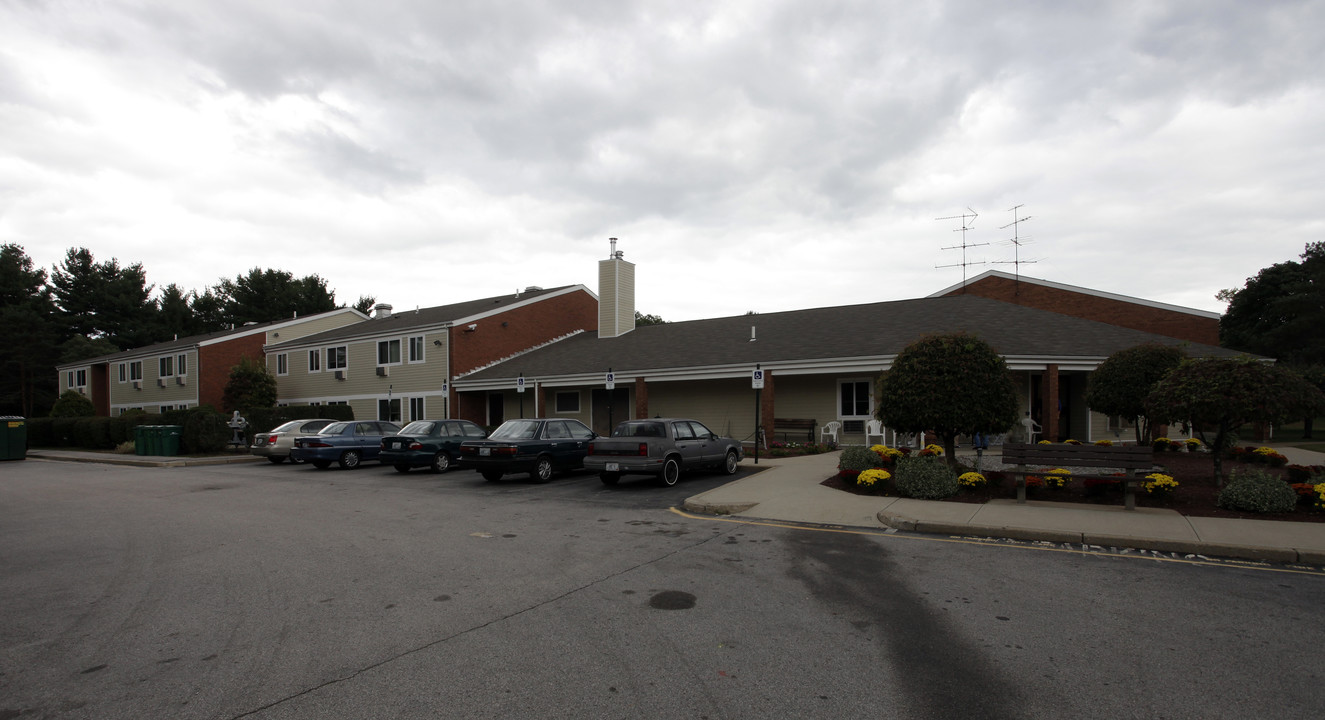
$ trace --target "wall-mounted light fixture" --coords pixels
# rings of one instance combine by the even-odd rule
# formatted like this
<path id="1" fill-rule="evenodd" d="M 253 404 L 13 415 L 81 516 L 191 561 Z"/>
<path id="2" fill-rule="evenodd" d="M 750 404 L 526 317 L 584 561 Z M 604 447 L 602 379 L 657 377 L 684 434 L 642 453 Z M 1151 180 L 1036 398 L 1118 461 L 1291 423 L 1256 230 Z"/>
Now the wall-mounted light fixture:
<path id="1" fill-rule="evenodd" d="M 438 340 L 434 340 L 434 346 L 436 346 L 440 347 L 442 343 L 441 342 L 439 339 Z"/>

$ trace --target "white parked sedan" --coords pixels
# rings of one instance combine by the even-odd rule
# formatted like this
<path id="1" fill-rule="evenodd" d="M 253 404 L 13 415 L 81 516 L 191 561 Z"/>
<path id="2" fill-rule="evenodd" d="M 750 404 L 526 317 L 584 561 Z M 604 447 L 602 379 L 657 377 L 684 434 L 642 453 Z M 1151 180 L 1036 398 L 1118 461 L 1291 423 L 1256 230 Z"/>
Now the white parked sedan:
<path id="1" fill-rule="evenodd" d="M 289 456 L 295 437 L 315 435 L 328 425 L 337 421 L 329 419 L 304 419 L 287 422 L 268 432 L 256 435 L 250 448 L 251 454 L 267 457 L 269 461 L 275 464 L 283 463 Z"/>

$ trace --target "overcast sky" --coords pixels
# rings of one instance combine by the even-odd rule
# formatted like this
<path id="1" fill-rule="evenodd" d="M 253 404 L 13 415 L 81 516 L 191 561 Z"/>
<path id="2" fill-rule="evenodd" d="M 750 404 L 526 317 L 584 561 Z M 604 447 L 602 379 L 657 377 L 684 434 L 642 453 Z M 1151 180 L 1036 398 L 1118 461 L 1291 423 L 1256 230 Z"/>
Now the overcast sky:
<path id="1" fill-rule="evenodd" d="M 608 0 L 576 2 L 216 0 L 118 1 L 0 0 L 0 242 L 21 244 L 47 270 L 73 245 L 146 268 L 149 283 L 199 290 L 258 266 L 323 276 L 343 304 L 368 294 L 404 310 L 503 294 L 526 286 L 595 285 L 612 236 L 637 268 L 637 309 L 676 320 L 921 297 L 962 281 L 962 262 L 960 220 L 935 220 L 975 210 L 965 273 L 1013 269 L 1012 211 L 1021 204 L 1023 275 L 1218 312 L 1217 293 L 1325 238 L 1325 1 L 1058 2 L 778 1 L 691 3 Z"/>

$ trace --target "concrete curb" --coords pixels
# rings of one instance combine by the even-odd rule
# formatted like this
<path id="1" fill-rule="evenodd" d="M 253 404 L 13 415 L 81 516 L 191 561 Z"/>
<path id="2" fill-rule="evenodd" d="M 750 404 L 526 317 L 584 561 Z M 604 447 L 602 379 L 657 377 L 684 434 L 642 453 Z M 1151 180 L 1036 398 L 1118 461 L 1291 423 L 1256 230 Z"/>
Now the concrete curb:
<path id="1" fill-rule="evenodd" d="M 46 454 L 40 451 L 27 451 L 27 458 L 56 462 L 67 462 L 107 464 L 136 467 L 172 467 L 170 468 L 249 463 L 264 460 L 262 457 L 250 455 L 238 455 L 234 456 L 190 458 L 183 457 L 168 459 L 148 459 L 142 456 L 97 455 L 93 456 L 57 454 Z"/>
<path id="2" fill-rule="evenodd" d="M 747 511 L 759 504 L 755 502 L 701 503 L 688 499 L 682 503 L 682 508 L 686 511 L 699 514 L 722 515 L 732 515 Z"/>
<path id="3" fill-rule="evenodd" d="M 1124 548 L 1259 561 L 1316 564 L 1325 564 L 1325 553 L 1310 550 L 1165 539 L 1141 538 L 1122 535 L 1099 534 L 1043 529 L 918 521 L 908 517 L 880 512 L 877 517 L 881 524 L 899 530 L 953 536 L 992 537 L 1023 541 L 1036 541 Z"/>

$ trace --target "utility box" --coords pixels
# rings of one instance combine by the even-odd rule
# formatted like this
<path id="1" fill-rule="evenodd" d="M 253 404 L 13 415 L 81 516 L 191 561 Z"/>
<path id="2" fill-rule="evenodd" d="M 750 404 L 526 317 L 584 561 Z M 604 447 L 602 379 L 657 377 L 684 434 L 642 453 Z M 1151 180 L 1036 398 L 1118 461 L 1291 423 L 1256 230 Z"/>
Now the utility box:
<path id="1" fill-rule="evenodd" d="M 0 416 L 0 460 L 25 460 L 27 444 L 26 418 L 15 416 Z"/>

